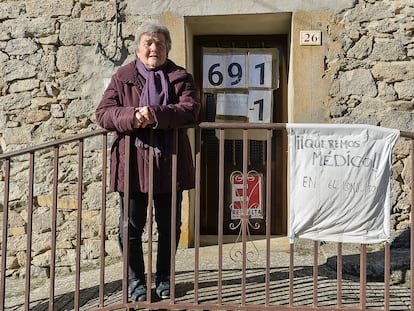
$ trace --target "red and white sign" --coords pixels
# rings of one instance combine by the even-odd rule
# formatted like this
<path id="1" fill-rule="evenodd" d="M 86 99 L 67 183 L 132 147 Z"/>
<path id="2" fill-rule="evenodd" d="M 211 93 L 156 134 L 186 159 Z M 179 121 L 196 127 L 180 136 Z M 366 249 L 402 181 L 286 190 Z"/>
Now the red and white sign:
<path id="1" fill-rule="evenodd" d="M 242 172 L 238 171 L 234 171 L 230 176 L 231 188 L 231 194 L 232 202 L 230 207 L 231 211 L 231 220 L 240 219 L 243 211 L 243 204 L 247 204 L 247 215 L 251 218 L 263 218 L 262 207 L 262 182 L 263 178 L 261 174 L 255 171 L 248 172 L 246 184 L 247 188 L 244 192 L 244 180 Z M 245 192 L 246 197 L 243 196 Z"/>

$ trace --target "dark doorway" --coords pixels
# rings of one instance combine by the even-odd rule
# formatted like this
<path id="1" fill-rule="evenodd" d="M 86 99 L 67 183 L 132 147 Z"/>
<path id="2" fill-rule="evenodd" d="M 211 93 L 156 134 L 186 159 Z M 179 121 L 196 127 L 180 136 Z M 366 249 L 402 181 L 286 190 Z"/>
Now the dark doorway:
<path id="1" fill-rule="evenodd" d="M 231 50 L 238 49 L 259 49 L 276 51 L 277 61 L 278 87 L 272 91 L 272 123 L 287 123 L 287 35 L 232 36 L 217 35 L 213 36 L 194 36 L 194 76 L 201 93 L 202 109 L 200 117 L 200 121 L 212 122 L 216 121 L 217 94 L 213 91 L 203 88 L 203 51 L 210 48 L 227 49 Z M 218 172 L 219 146 L 215 130 L 204 130 L 202 136 L 201 207 L 201 235 L 215 235 L 218 231 Z M 274 131 L 272 141 L 272 167 L 271 171 L 272 177 L 271 214 L 271 234 L 287 234 L 287 196 L 286 192 L 287 156 L 287 142 L 285 133 L 278 131 Z M 242 153 L 243 141 L 237 138 L 225 140 L 225 189 L 224 234 L 238 234 L 233 229 L 235 221 L 231 219 L 230 205 L 231 201 L 231 192 L 230 175 L 236 171 L 242 171 Z M 262 175 L 264 183 L 266 179 L 266 141 L 258 139 L 259 140 L 249 140 L 249 171 L 257 172 Z M 262 219 L 253 220 L 259 225 L 256 229 L 250 230 L 250 234 L 265 234 L 265 214 Z"/>

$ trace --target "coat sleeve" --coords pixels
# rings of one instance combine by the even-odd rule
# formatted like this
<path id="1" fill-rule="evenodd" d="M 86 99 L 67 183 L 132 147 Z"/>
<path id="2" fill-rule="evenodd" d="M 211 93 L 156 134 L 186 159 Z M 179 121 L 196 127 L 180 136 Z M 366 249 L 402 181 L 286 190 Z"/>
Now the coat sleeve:
<path id="1" fill-rule="evenodd" d="M 120 133 L 127 133 L 133 131 L 133 127 L 134 107 L 130 105 L 126 101 L 126 97 L 124 93 L 124 89 L 125 87 L 123 83 L 117 79 L 116 75 L 114 75 L 105 91 L 101 100 L 96 110 L 96 120 L 99 125 L 104 128 L 111 131 L 116 131 Z"/>
<path id="2" fill-rule="evenodd" d="M 171 84 L 174 95 L 172 101 L 168 105 L 150 106 L 157 122 L 156 129 L 169 129 L 178 127 L 184 125 L 193 123 L 197 121 L 200 109 L 200 103 L 194 81 L 192 75 L 186 72 L 182 72 L 178 79 L 171 81 Z"/>

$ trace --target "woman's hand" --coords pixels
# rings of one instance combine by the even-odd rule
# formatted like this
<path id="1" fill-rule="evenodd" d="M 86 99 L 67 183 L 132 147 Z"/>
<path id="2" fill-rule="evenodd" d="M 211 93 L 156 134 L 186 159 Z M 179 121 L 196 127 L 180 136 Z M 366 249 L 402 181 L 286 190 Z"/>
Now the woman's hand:
<path id="1" fill-rule="evenodd" d="M 151 111 L 148 106 L 144 106 L 146 107 L 140 107 L 135 109 L 133 123 L 134 121 L 134 128 L 144 128 L 156 122 L 153 115 Z"/>

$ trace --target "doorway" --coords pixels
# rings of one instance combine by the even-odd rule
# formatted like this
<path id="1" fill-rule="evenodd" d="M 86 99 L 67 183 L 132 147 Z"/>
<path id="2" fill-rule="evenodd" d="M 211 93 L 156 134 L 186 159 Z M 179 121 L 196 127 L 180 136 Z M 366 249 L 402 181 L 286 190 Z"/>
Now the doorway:
<path id="1" fill-rule="evenodd" d="M 287 35 L 281 35 L 235 35 L 207 35 L 194 37 L 194 78 L 200 91 L 202 107 L 200 115 L 200 122 L 218 122 L 222 121 L 218 111 L 220 98 L 216 90 L 207 88 L 203 82 L 203 55 L 208 51 L 214 50 L 223 51 L 238 51 L 238 53 L 250 53 L 254 51 L 263 51 L 272 55 L 274 59 L 274 71 L 277 75 L 277 86 L 271 90 L 271 111 L 270 122 L 279 123 L 287 122 Z M 218 172 L 219 146 L 215 129 L 211 130 L 204 130 L 202 134 L 201 209 L 200 230 L 202 235 L 215 235 L 218 231 Z M 271 176 L 272 180 L 271 211 L 271 234 L 278 235 L 287 233 L 287 196 L 286 192 L 287 156 L 287 143 L 285 133 L 274 130 L 272 140 Z M 226 134 L 225 147 L 225 164 L 224 234 L 231 235 L 238 234 L 233 230 L 237 222 L 234 218 L 234 211 L 230 208 L 232 204 L 232 186 L 231 179 L 234 173 L 242 171 L 242 153 L 243 143 L 238 134 Z M 266 141 L 257 136 L 249 139 L 248 151 L 249 155 L 248 171 L 257 173 L 261 177 L 262 183 L 262 189 L 265 189 L 266 171 Z M 263 216 L 255 219 L 256 226 L 249 234 L 263 235 L 265 231 L 265 224 L 266 216 L 263 212 Z M 232 66 L 229 70 L 229 74 L 235 79 L 240 78 L 237 73 L 241 66 Z M 217 77 L 211 76 L 211 81 L 214 85 Z M 244 93 L 240 88 L 237 93 Z M 262 201 L 263 210 L 266 202 Z"/>

